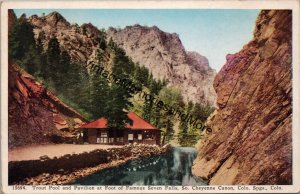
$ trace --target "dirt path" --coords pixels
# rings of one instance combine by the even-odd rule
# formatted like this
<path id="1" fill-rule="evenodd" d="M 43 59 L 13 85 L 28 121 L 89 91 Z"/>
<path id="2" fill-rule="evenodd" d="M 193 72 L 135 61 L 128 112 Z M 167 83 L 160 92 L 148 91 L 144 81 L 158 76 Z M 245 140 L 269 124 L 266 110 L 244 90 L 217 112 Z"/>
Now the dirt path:
<path id="1" fill-rule="evenodd" d="M 8 160 L 11 161 L 31 160 L 35 160 L 42 156 L 46 155 L 51 158 L 55 156 L 58 157 L 62 156 L 66 154 L 76 154 L 84 152 L 89 152 L 93 150 L 100 149 L 104 149 L 121 147 L 123 146 L 110 145 L 88 144 L 89 145 L 67 144 L 51 144 L 47 145 L 34 145 L 17 148 L 9 149 L 8 154 Z"/>

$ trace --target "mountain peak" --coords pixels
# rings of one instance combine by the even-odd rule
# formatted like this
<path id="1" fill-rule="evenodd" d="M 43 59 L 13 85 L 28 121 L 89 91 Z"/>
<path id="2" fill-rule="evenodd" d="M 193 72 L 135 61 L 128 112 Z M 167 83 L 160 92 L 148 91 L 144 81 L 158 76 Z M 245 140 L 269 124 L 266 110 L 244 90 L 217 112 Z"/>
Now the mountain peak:
<path id="1" fill-rule="evenodd" d="M 50 13 L 46 16 L 45 17 L 46 21 L 54 26 L 55 25 L 57 25 L 59 23 L 67 25 L 70 25 L 68 21 L 59 13 L 55 11 Z"/>
<path id="2" fill-rule="evenodd" d="M 50 13 L 46 16 L 44 17 L 49 18 L 53 17 L 63 19 L 65 20 L 65 19 L 59 12 L 55 11 L 54 11 Z"/>

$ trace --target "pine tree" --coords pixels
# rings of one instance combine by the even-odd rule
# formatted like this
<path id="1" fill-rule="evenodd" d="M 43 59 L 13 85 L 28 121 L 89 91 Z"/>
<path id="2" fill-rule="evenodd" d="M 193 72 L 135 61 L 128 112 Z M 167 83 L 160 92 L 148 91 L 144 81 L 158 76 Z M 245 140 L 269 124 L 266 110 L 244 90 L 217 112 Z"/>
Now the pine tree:
<path id="1" fill-rule="evenodd" d="M 39 34 L 39 35 L 36 42 L 37 42 L 36 45 L 37 51 L 40 56 L 44 51 L 43 44 L 44 38 L 45 40 L 45 35 L 44 31 L 41 31 Z"/>
<path id="2" fill-rule="evenodd" d="M 61 58 L 60 57 L 60 52 L 61 54 L 59 43 L 56 37 L 52 37 L 49 41 L 48 46 L 46 53 L 47 65 L 46 70 L 47 74 L 45 75 L 44 75 L 46 80 L 53 82 L 55 88 L 58 88 L 61 83 L 61 77 L 60 75 L 62 71 L 61 68 L 60 62 Z"/>
<path id="3" fill-rule="evenodd" d="M 197 140 L 196 138 L 197 138 L 195 131 L 190 126 L 187 119 L 182 119 L 184 120 L 180 120 L 179 130 L 178 137 L 178 141 L 181 146 L 193 146 L 194 144 Z M 190 115 L 193 109 L 194 105 L 190 100 L 186 106 L 184 113 L 186 115 Z"/>
<path id="4" fill-rule="evenodd" d="M 204 106 L 206 105 L 201 105 L 198 103 L 195 104 L 195 105 L 192 113 L 194 117 L 202 121 L 203 122 L 205 122 L 209 115 L 214 111 L 213 107 L 211 107 L 208 105 Z"/>
<path id="5" fill-rule="evenodd" d="M 161 124 L 163 132 L 163 138 L 162 143 L 163 145 L 171 141 L 174 137 L 174 117 L 171 112 L 167 111 L 165 111 L 162 116 L 161 120 Z"/>
<path id="6" fill-rule="evenodd" d="M 113 128 L 115 128 L 119 129 L 124 127 L 126 123 L 129 123 L 130 121 L 127 116 L 127 114 L 126 110 L 128 110 L 132 105 L 132 104 L 128 98 L 132 97 L 130 93 L 125 89 L 118 85 L 113 83 L 110 88 L 109 96 L 109 100 L 105 103 L 107 103 L 108 110 L 106 112 L 107 117 L 109 121 L 108 125 Z"/>
<path id="7" fill-rule="evenodd" d="M 30 47 L 36 48 L 36 45 L 34 37 L 33 28 L 31 24 L 26 21 L 26 15 L 22 15 L 18 21 L 15 24 L 10 34 L 9 35 L 9 57 L 13 59 L 20 60 L 25 57 L 26 53 L 28 52 Z"/>
<path id="8" fill-rule="evenodd" d="M 107 47 L 107 43 L 106 42 L 105 37 L 99 36 L 101 37 L 97 37 L 97 41 L 101 50 L 105 51 Z"/>
<path id="9" fill-rule="evenodd" d="M 147 121 L 151 121 L 152 119 L 153 104 L 153 100 L 148 100 L 150 101 L 145 101 L 143 107 L 143 115 L 142 113 L 143 118 L 147 120 Z M 152 95 L 151 92 L 150 95 Z"/>
<path id="10" fill-rule="evenodd" d="M 40 55 L 38 50 L 38 46 L 35 41 L 32 25 L 28 22 L 27 23 L 26 15 L 22 15 L 15 23 L 9 35 L 9 58 L 15 60 L 26 70 L 31 74 L 33 75 L 37 75 L 40 70 L 40 66 L 41 60 Z"/>
<path id="11" fill-rule="evenodd" d="M 114 50 L 116 46 L 115 42 L 111 39 L 113 38 L 110 38 L 108 43 L 108 47 L 112 50 Z"/>
<path id="12" fill-rule="evenodd" d="M 169 88 L 164 88 L 160 91 L 159 96 L 159 97 L 167 106 L 172 108 L 175 110 L 181 110 L 184 105 L 183 99 L 181 94 L 180 91 L 175 88 L 171 87 L 167 87 Z M 167 110 L 163 109 L 162 112 L 160 122 L 161 128 L 164 132 L 163 139 L 163 144 L 167 142 L 168 142 L 174 138 L 174 126 L 175 116 L 171 110 Z"/>
<path id="13" fill-rule="evenodd" d="M 110 116 L 106 113 L 108 112 L 110 107 L 109 106 L 108 101 L 111 100 L 110 95 L 110 89 L 107 81 L 99 75 L 97 74 L 92 74 L 90 80 L 90 85 L 89 89 L 90 95 L 89 94 L 90 101 L 90 105 L 89 110 L 93 116 L 93 118 L 105 117 Z"/>
<path id="14" fill-rule="evenodd" d="M 122 48 L 118 47 L 115 46 L 114 51 L 115 57 L 114 55 L 113 64 L 112 70 L 114 75 L 119 75 L 117 76 L 126 75 L 130 75 L 134 69 L 134 65 L 131 60 L 127 57 L 125 52 Z"/>

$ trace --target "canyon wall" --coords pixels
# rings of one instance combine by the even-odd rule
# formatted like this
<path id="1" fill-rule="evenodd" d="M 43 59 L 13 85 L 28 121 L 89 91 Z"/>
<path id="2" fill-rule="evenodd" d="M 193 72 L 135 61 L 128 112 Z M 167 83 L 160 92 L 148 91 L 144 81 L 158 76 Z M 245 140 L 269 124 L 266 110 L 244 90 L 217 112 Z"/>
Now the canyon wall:
<path id="1" fill-rule="evenodd" d="M 142 26 L 137 24 L 132 26 L 128 26 L 121 30 L 117 30 L 113 28 L 109 28 L 107 32 L 107 38 L 110 39 L 110 38 L 126 51 L 127 55 L 131 57 L 133 61 L 149 69 L 155 79 L 166 79 L 169 81 L 169 85 L 176 87 L 181 90 L 183 96 L 186 101 L 190 101 L 197 102 L 201 104 L 205 104 L 214 105 L 216 98 L 216 94 L 213 88 L 213 80 L 216 74 L 215 70 L 210 67 L 209 64 L 208 59 L 196 52 L 192 52 L 186 51 L 180 39 L 178 34 L 165 32 L 155 26 L 151 27 Z"/>
<path id="2" fill-rule="evenodd" d="M 213 128 L 213 133 L 205 135 L 198 143 L 198 156 L 194 163 L 193 174 L 200 178 L 208 180 L 210 185 L 221 184 L 292 184 L 292 79 L 292 12 L 287 10 L 264 10 L 258 15 L 253 39 L 243 47 L 241 51 L 235 54 L 227 56 L 227 61 L 214 80 L 214 87 L 217 93 L 217 103 L 219 107 L 209 119 L 208 124 Z"/>

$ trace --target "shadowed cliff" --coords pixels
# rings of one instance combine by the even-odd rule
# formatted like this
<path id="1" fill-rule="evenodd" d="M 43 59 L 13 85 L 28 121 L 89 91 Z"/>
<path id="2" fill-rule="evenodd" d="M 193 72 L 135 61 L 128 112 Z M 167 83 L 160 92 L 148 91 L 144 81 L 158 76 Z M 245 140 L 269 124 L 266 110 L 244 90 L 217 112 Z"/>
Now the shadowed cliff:
<path id="1" fill-rule="evenodd" d="M 194 175 L 209 180 L 209 184 L 292 184 L 292 85 L 291 81 L 292 43 L 292 11 L 271 11 L 262 11 L 257 18 L 254 38 L 237 53 L 227 56 L 227 61 L 214 80 L 214 87 L 217 93 L 217 103 L 219 107 L 209 119 L 208 123 L 213 129 L 213 133 L 205 136 L 198 144 L 198 157 L 194 162 L 193 171 Z"/>

